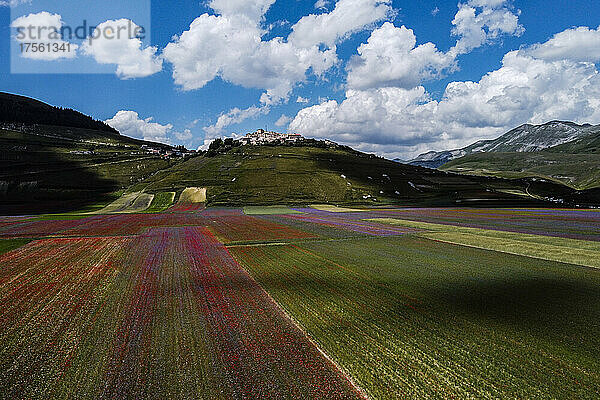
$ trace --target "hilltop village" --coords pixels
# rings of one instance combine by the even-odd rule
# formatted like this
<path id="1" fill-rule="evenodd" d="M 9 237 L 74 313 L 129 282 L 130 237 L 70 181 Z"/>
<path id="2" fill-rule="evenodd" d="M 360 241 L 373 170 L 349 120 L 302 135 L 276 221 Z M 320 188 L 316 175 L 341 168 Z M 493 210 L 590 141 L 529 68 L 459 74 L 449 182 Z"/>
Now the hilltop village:
<path id="1" fill-rule="evenodd" d="M 298 134 L 292 134 L 272 132 L 260 129 L 255 132 L 246 134 L 247 135 L 238 141 L 243 145 L 254 145 L 277 144 L 294 144 L 305 140 L 304 137 Z"/>

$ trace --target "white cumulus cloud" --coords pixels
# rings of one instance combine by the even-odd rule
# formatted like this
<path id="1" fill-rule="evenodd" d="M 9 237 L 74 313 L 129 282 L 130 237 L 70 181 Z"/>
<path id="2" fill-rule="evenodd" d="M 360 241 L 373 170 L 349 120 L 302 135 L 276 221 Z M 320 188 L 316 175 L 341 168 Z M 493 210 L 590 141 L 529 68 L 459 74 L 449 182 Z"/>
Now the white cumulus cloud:
<path id="1" fill-rule="evenodd" d="M 320 9 L 327 9 L 329 2 L 328 0 L 317 0 L 314 5 L 314 8 L 319 10 Z"/>
<path id="2" fill-rule="evenodd" d="M 579 27 L 566 30 L 555 35 L 545 43 L 535 45 L 528 49 L 523 50 L 525 54 L 529 54 L 537 58 L 547 60 L 555 60 L 568 59 L 573 61 L 588 62 L 600 62 L 600 27 L 594 30 L 587 27 Z"/>
<path id="3" fill-rule="evenodd" d="M 121 110 L 116 113 L 114 117 L 105 121 L 109 125 L 124 135 L 144 140 L 165 143 L 170 143 L 168 135 L 173 130 L 173 125 L 169 124 L 163 125 L 153 121 L 152 117 L 141 119 L 138 113 L 134 111 Z"/>
<path id="4" fill-rule="evenodd" d="M 391 4 L 392 0 L 339 0 L 331 12 L 322 14 L 305 16 L 298 21 L 292 28 L 292 32 L 287 40 L 298 46 L 303 47 L 309 47 L 322 44 L 332 46 L 342 39 L 353 33 L 360 31 L 377 22 L 389 18 L 394 13 Z"/>
<path id="5" fill-rule="evenodd" d="M 256 117 L 263 114 L 267 114 L 270 110 L 269 106 L 252 106 L 245 109 L 235 108 L 226 113 L 220 115 L 215 124 L 203 128 L 209 138 L 219 137 L 223 132 L 225 128 L 231 125 L 240 123 L 247 119 Z"/>
<path id="6" fill-rule="evenodd" d="M 204 140 L 202 145 L 198 147 L 198 151 L 208 151 L 211 143 L 216 139 L 209 138 L 211 139 L 206 139 Z"/>
<path id="7" fill-rule="evenodd" d="M 144 48 L 142 41 L 136 34 L 140 28 L 133 21 L 126 19 L 105 21 L 97 26 L 91 38 L 86 41 L 82 47 L 83 53 L 92 57 L 100 64 L 113 64 L 117 65 L 116 74 L 123 79 L 129 79 L 149 76 L 161 71 L 163 63 L 162 58 L 156 55 L 157 48 L 150 46 Z"/>
<path id="8" fill-rule="evenodd" d="M 470 0 L 465 3 L 460 3 L 458 11 L 452 23 L 454 26 L 452 33 L 459 38 L 456 45 L 450 52 L 458 55 L 459 54 L 465 54 L 503 35 L 521 36 L 525 29 L 519 22 L 519 11 L 513 11 L 510 7 L 510 0 Z"/>
<path id="9" fill-rule="evenodd" d="M 189 140 L 193 138 L 193 135 L 190 129 L 186 129 L 182 132 L 174 132 L 173 135 L 180 141 L 184 142 Z"/>
<path id="10" fill-rule="evenodd" d="M 409 89 L 419 85 L 422 81 L 438 77 L 444 70 L 451 69 L 455 63 L 455 56 L 439 51 L 433 43 L 427 43 L 417 46 L 416 38 L 412 30 L 405 27 L 396 28 L 392 23 L 386 22 L 383 26 L 373 31 L 367 42 L 358 48 L 358 56 L 353 57 L 349 63 L 347 80 L 349 88 L 360 89 L 379 87 L 401 87 Z"/>
<path id="11" fill-rule="evenodd" d="M 480 139 L 494 137 L 523 123 L 541 123 L 557 119 L 579 122 L 600 123 L 600 74 L 596 65 L 581 59 L 581 54 L 564 52 L 562 56 L 541 54 L 539 58 L 535 56 L 538 50 L 551 48 L 559 34 L 546 43 L 508 53 L 504 56 L 501 68 L 485 75 L 477 82 L 450 82 L 441 100 L 433 100 L 421 85 L 414 88 L 388 87 L 347 91 L 344 101 L 329 101 L 301 110 L 290 124 L 290 129 L 306 135 L 331 138 L 363 149 L 406 158 L 426 149 L 439 150 L 460 147 Z"/>
<path id="12" fill-rule="evenodd" d="M 209 0 L 208 5 L 219 14 L 231 16 L 237 15 L 238 16 L 243 16 L 256 23 L 260 21 L 271 6 L 277 0 Z"/>
<path id="13" fill-rule="evenodd" d="M 4 0 L 0 1 L 0 7 L 15 7 L 22 4 L 30 4 L 31 2 L 31 0 Z"/>
<path id="14" fill-rule="evenodd" d="M 293 119 L 284 114 L 282 114 L 280 118 L 275 122 L 275 125 L 279 127 L 283 127 L 289 125 L 289 124 Z"/>
<path id="15" fill-rule="evenodd" d="M 398 28 L 389 22 L 374 30 L 368 40 L 357 49 L 358 55 L 351 58 L 347 67 L 348 71 L 347 84 L 350 89 L 366 89 L 382 87 L 395 87 L 411 89 L 425 81 L 441 77 L 445 72 L 451 72 L 457 68 L 457 57 L 485 44 L 502 35 L 520 35 L 525 30 L 518 22 L 518 12 L 513 12 L 507 0 L 470 0 L 466 3 L 461 3 L 453 21 L 453 35 L 457 37 L 456 45 L 446 52 L 439 51 L 434 43 L 429 42 L 418 45 L 416 36 L 412 30 L 404 26 Z"/>
<path id="16" fill-rule="evenodd" d="M 329 50 L 322 51 L 316 46 L 309 48 L 298 48 L 280 38 L 275 38 L 269 41 L 262 41 L 263 31 L 244 16 L 213 16 L 204 14 L 192 22 L 189 29 L 182 34 L 165 48 L 164 56 L 173 66 L 173 75 L 175 82 L 185 90 L 199 89 L 215 78 L 219 77 L 234 84 L 249 88 L 258 88 L 266 91 L 260 100 L 265 104 L 273 104 L 287 99 L 295 84 L 305 80 L 308 71 L 312 70 L 316 75 L 320 75 L 332 66 L 337 60 L 336 52 Z"/>
<path id="17" fill-rule="evenodd" d="M 308 73 L 320 77 L 339 61 L 334 44 L 346 36 L 388 16 L 391 12 L 390 0 L 340 0 L 332 12 L 304 17 L 294 25 L 288 38 L 278 37 L 268 40 L 262 40 L 266 32 L 261 26 L 262 18 L 273 2 L 269 0 L 214 0 L 208 3 L 218 15 L 204 14 L 194 20 L 188 29 L 167 45 L 163 52 L 165 59 L 173 65 L 173 75 L 175 82 L 185 90 L 200 89 L 217 77 L 233 84 L 248 88 L 256 88 L 265 90 L 259 101 L 264 105 L 273 105 L 287 100 L 295 85 L 305 81 Z M 320 49 L 321 44 L 329 45 Z"/>

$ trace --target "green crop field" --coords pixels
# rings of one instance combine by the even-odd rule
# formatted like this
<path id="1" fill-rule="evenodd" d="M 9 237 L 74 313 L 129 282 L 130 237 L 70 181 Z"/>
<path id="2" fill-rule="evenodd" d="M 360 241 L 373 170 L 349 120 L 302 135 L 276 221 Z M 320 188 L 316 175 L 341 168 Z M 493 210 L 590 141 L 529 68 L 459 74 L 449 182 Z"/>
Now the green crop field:
<path id="1" fill-rule="evenodd" d="M 296 211 L 288 207 L 284 206 L 275 205 L 273 206 L 249 206 L 244 208 L 244 214 L 249 215 L 272 215 L 293 214 L 301 214 L 301 211 Z"/>
<path id="2" fill-rule="evenodd" d="M 176 192 L 160 192 L 155 195 L 153 200 L 149 208 L 144 212 L 152 213 L 161 212 L 165 210 L 173 204 L 175 198 Z"/>
<path id="3" fill-rule="evenodd" d="M 600 393 L 598 346 L 600 330 L 600 273 L 576 266 L 454 245 L 416 237 L 402 237 L 325 241 L 285 246 L 237 247 L 230 250 L 259 283 L 288 311 L 320 346 L 374 398 L 597 398 Z"/>
<path id="4" fill-rule="evenodd" d="M 11 240 L 0 240 L 0 255 L 18 248 L 30 242 L 29 240 L 23 239 L 13 239 Z"/>

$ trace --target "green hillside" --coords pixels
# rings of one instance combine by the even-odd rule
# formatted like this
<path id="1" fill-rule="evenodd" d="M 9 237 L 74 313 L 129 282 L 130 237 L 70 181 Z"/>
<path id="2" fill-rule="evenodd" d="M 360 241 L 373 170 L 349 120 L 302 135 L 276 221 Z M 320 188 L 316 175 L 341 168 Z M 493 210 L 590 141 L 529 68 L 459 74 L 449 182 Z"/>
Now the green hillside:
<path id="1" fill-rule="evenodd" d="M 600 188 L 600 134 L 595 134 L 538 152 L 526 153 L 481 153 L 473 154 L 451 161 L 438 169 L 445 171 L 471 175 L 496 176 L 508 178 L 538 177 L 560 182 L 580 190 L 595 188 Z"/>
<path id="2" fill-rule="evenodd" d="M 26 124 L 30 125 L 34 124 L 78 128 L 94 130 L 119 136 L 119 132 L 102 121 L 98 121 L 77 111 L 65 108 L 55 107 L 34 99 L 13 94 L 0 92 L 0 122 Z"/>
<path id="3" fill-rule="evenodd" d="M 176 162 L 148 152 L 142 148 L 143 144 L 165 149 L 164 145 L 153 144 L 101 131 L 78 128 L 36 125 L 37 126 L 19 126 L 13 130 L 0 128 L 0 203 L 3 213 L 25 213 L 51 211 L 67 211 L 105 202 L 111 199 L 111 195 L 147 178 L 157 171 L 171 167 Z"/>
<path id="4" fill-rule="evenodd" d="M 557 153 L 587 154 L 600 154 L 600 133 L 596 133 L 577 140 L 547 149 L 546 152 Z"/>
<path id="5" fill-rule="evenodd" d="M 67 211 L 100 208 L 130 186 L 142 181 L 157 172 L 175 165 L 179 161 L 163 156 L 174 149 L 170 146 L 126 137 L 105 123 L 71 109 L 56 107 L 31 98 L 0 92 L 0 214 L 19 214 Z"/>
<path id="6" fill-rule="evenodd" d="M 534 185 L 530 182 L 463 176 L 402 164 L 346 149 L 331 149 L 311 147 L 260 147 L 240 146 L 211 157 L 197 157 L 163 171 L 132 187 L 131 191 L 145 190 L 150 193 L 157 193 L 173 191 L 179 194 L 185 187 L 206 187 L 208 191 L 207 202 L 211 205 L 238 206 L 243 205 L 288 204 L 304 205 L 313 203 L 362 204 L 374 205 L 382 204 L 447 205 L 496 205 L 535 204 L 541 198 L 559 196 L 571 197 L 573 190 L 559 184 L 539 182 Z M 527 187 L 533 197 L 526 193 Z"/>
<path id="7" fill-rule="evenodd" d="M 167 159 L 149 153 L 142 148 L 142 142 L 116 136 L 105 137 L 99 132 L 73 128 L 41 127 L 42 131 L 30 132 L 0 131 L 0 152 L 2 156 L 0 178 L 0 206 L 3 214 L 41 213 L 99 209 L 122 193 L 143 192 L 157 194 L 158 201 L 166 193 L 175 193 L 175 202 L 186 187 L 207 188 L 207 205 L 236 206 L 283 204 L 300 205 L 319 203 L 374 206 L 389 204 L 430 206 L 524 206 L 547 205 L 560 200 L 560 205 L 599 204 L 597 193 L 576 196 L 576 191 L 558 182 L 547 182 L 522 179 L 511 180 L 454 174 L 398 163 L 344 148 L 268 146 L 234 146 L 189 159 Z"/>
<path id="8" fill-rule="evenodd" d="M 582 154 L 579 160 L 558 153 L 546 153 L 573 162 L 573 171 L 561 171 L 564 177 L 549 176 L 549 181 L 513 180 L 456 174 L 398 163 L 355 151 L 347 147 L 331 145 L 311 139 L 294 146 L 243 146 L 231 139 L 214 143 L 206 154 L 187 159 L 176 156 L 164 156 L 174 150 L 169 146 L 125 137 L 103 123 L 73 110 L 58 108 L 24 97 L 0 93 L 0 214 L 29 214 L 50 212 L 97 211 L 123 194 L 155 194 L 149 211 L 159 211 L 178 201 L 185 188 L 207 188 L 207 205 L 240 206 L 283 204 L 304 205 L 319 203 L 378 206 L 387 204 L 447 206 L 452 205 L 490 206 L 545 205 L 596 205 L 600 203 L 598 192 L 580 193 L 560 181 L 583 187 L 593 187 L 598 176 L 595 164 L 587 166 L 588 158 L 599 156 L 595 154 Z M 509 178 L 545 176 L 541 170 L 530 173 L 520 171 L 502 173 Z M 487 175 L 476 162 L 468 172 L 473 175 Z M 493 168 L 495 159 L 484 160 L 487 169 Z M 576 173 L 586 176 L 590 181 L 578 181 Z M 519 165 L 518 154 L 509 165 Z M 497 171 L 505 160 L 497 159 Z"/>

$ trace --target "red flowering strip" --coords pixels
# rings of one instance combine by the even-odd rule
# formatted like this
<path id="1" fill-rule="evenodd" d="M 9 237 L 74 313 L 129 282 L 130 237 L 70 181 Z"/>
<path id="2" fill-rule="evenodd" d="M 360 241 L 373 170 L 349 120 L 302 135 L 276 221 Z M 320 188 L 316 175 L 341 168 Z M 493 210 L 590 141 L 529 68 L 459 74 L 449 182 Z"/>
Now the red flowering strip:
<path id="1" fill-rule="evenodd" d="M 181 397 L 182 393 L 190 397 L 259 399 L 264 398 L 333 399 L 361 398 L 351 383 L 318 350 L 246 272 L 235 261 L 224 246 L 205 228 L 185 227 L 181 228 L 156 228 L 136 240 L 125 253 L 147 254 L 136 259 L 139 264 L 127 272 L 127 300 L 119 302 L 125 314 L 118 327 L 104 381 L 102 397 L 115 398 Z"/>
<path id="2" fill-rule="evenodd" d="M 185 228 L 186 248 L 190 250 L 186 255 L 193 281 L 192 289 L 197 300 L 198 309 L 205 317 L 209 334 L 210 346 L 223 368 L 224 376 L 223 387 L 220 392 L 231 398 L 246 398 L 250 399 L 271 398 L 317 399 L 360 398 L 360 394 L 351 384 L 318 350 L 274 302 L 232 257 L 224 246 L 206 229 L 194 228 Z"/>
<path id="3" fill-rule="evenodd" d="M 206 221 L 202 216 L 186 214 L 124 214 L 120 215 L 101 216 L 88 220 L 83 224 L 61 232 L 61 235 L 68 236 L 111 236 L 134 235 L 140 234 L 150 228 L 158 227 L 181 226 L 198 226 L 205 225 Z"/>
<path id="4" fill-rule="evenodd" d="M 113 262 L 117 253 L 130 239 L 116 238 L 94 238 L 90 239 L 51 239 L 34 242 L 0 257 L 0 344 L 0 392 L 4 398 L 53 398 L 52 389 L 70 367 L 74 356 L 80 349 L 80 341 L 93 326 L 103 306 L 103 293 L 116 276 Z"/>
<path id="5" fill-rule="evenodd" d="M 127 251 L 139 255 L 141 250 L 145 255 L 128 277 L 133 289 L 129 295 L 129 299 L 124 309 L 125 316 L 120 323 L 113 346 L 113 353 L 108 365 L 104 388 L 103 397 L 108 398 L 123 397 L 127 398 L 136 397 L 136 393 L 142 390 L 143 380 L 147 373 L 148 364 L 147 355 L 150 349 L 152 337 L 149 328 L 155 315 L 158 292 L 158 280 L 163 264 L 165 251 L 173 239 L 167 230 L 155 230 L 141 238 Z"/>
<path id="6" fill-rule="evenodd" d="M 93 218 L 80 225 L 61 232 L 61 235 L 68 236 L 109 236 L 134 235 L 139 233 L 149 226 L 159 226 L 166 217 L 160 214 L 151 214 L 147 215 L 141 214 L 123 214 L 121 215 L 99 216 Z"/>
<path id="7" fill-rule="evenodd" d="M 212 228 L 223 241 L 227 243 L 242 241 L 263 241 L 311 238 L 316 236 L 312 234 L 287 226 L 279 224 L 266 220 L 244 215 L 237 216 L 227 216 L 211 218 L 206 217 L 208 226 Z"/>

